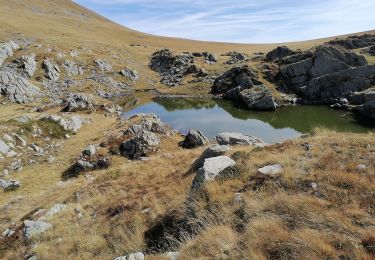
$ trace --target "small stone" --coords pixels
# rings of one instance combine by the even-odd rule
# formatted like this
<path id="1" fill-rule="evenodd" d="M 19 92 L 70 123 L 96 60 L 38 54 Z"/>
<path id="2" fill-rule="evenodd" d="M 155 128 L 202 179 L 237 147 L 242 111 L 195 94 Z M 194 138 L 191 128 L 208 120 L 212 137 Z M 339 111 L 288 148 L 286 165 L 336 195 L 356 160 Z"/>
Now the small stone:
<path id="1" fill-rule="evenodd" d="M 359 172 L 363 172 L 366 171 L 367 167 L 367 165 L 363 164 L 359 164 L 356 166 L 356 170 Z"/>
<path id="2" fill-rule="evenodd" d="M 313 182 L 314 183 L 310 183 L 311 188 L 315 190 L 316 190 L 318 186 L 317 183 Z"/>
<path id="3" fill-rule="evenodd" d="M 263 167 L 258 169 L 258 173 L 265 175 L 271 176 L 275 176 L 283 172 L 283 166 L 280 164 L 274 164 L 276 165 L 271 165 L 265 166 Z"/>
<path id="4" fill-rule="evenodd" d="M 167 256 L 171 259 L 169 260 L 178 260 L 179 258 L 179 252 L 167 252 L 166 255 Z"/>
<path id="5" fill-rule="evenodd" d="M 95 155 L 96 153 L 96 147 L 94 145 L 90 145 L 88 146 L 83 150 L 81 154 L 83 155 L 81 156 L 86 156 L 90 157 Z"/>

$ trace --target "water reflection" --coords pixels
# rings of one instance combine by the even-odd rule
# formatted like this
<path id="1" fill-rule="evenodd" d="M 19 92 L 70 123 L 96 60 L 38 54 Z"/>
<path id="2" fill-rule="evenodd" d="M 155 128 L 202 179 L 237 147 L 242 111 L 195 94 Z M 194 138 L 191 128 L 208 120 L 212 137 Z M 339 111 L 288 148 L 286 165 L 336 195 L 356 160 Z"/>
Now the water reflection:
<path id="1" fill-rule="evenodd" d="M 235 106 L 230 102 L 224 100 L 200 99 L 180 99 L 156 98 L 151 102 L 136 108 L 126 113 L 126 115 L 131 115 L 137 113 L 154 113 L 161 117 L 161 119 L 169 124 L 175 129 L 185 132 L 192 128 L 200 129 L 204 134 L 210 137 L 214 137 L 217 133 L 227 131 L 241 132 L 259 137 L 267 142 L 272 143 L 299 136 L 302 133 L 310 132 L 314 127 L 320 126 L 339 131 L 366 132 L 372 129 L 370 126 L 365 126 L 358 123 L 354 120 L 349 113 L 341 111 L 335 111 L 323 106 L 301 106 L 281 108 L 275 112 L 258 112 L 245 110 Z"/>

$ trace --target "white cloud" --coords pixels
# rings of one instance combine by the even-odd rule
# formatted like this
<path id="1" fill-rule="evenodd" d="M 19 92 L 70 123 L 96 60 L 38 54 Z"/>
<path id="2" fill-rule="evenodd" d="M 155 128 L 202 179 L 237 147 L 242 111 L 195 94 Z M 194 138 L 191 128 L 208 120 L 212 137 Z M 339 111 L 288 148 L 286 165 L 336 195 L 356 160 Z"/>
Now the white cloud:
<path id="1" fill-rule="evenodd" d="M 317 0 L 313 1 L 303 0 L 298 1 L 292 0 L 240 0 L 234 1 L 230 0 L 161 0 L 157 1 L 151 0 L 75 0 L 79 3 L 100 13 L 117 22 L 126 26 L 143 32 L 166 36 L 180 37 L 201 40 L 260 43 L 265 42 L 281 42 L 311 39 L 348 33 L 375 29 L 375 16 L 373 12 L 375 8 L 375 0 Z"/>

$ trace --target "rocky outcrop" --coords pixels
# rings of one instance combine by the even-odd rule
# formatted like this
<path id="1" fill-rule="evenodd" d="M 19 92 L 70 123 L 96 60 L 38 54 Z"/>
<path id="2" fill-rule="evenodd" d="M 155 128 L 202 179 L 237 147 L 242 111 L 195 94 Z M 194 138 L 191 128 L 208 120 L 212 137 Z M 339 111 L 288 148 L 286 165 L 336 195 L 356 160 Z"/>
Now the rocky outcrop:
<path id="1" fill-rule="evenodd" d="M 26 79 L 22 77 L 12 73 L 3 71 L 0 71 L 0 94 L 6 96 L 10 101 L 20 103 L 26 103 L 32 101 L 35 96 L 40 93 L 38 88 L 32 84 Z"/>
<path id="2" fill-rule="evenodd" d="M 134 137 L 122 143 L 119 148 L 120 150 L 121 155 L 122 155 L 129 158 L 130 159 L 138 159 L 141 157 L 145 157 L 150 150 L 160 144 L 160 140 L 158 136 L 155 134 L 151 132 L 147 131 L 142 131 L 139 133 Z"/>
<path id="3" fill-rule="evenodd" d="M 146 115 L 144 116 L 143 116 L 141 121 L 140 123 L 131 125 L 125 132 L 125 134 L 133 134 L 135 135 L 140 133 L 143 131 L 147 131 L 160 134 L 169 135 L 173 135 L 173 132 L 168 125 L 163 122 L 162 122 L 160 118 L 154 115 Z"/>
<path id="4" fill-rule="evenodd" d="M 203 59 L 204 57 L 204 62 L 208 64 L 213 64 L 217 62 L 218 61 L 216 55 L 212 53 L 207 52 L 203 52 L 202 55 Z"/>
<path id="5" fill-rule="evenodd" d="M 329 44 L 340 46 L 349 49 L 355 49 L 362 48 L 370 46 L 375 45 L 375 35 L 367 34 L 363 34 L 365 35 L 350 36 L 346 38 L 342 39 L 336 39 L 329 42 Z"/>
<path id="6" fill-rule="evenodd" d="M 136 70 L 132 69 L 123 69 L 125 70 L 121 70 L 120 73 L 122 76 L 128 78 L 133 81 L 137 81 L 139 78 L 139 76 Z"/>
<path id="7" fill-rule="evenodd" d="M 230 65 L 242 63 L 249 60 L 249 59 L 246 54 L 237 52 L 231 52 L 223 54 L 223 56 L 230 56 L 230 58 L 224 63 Z"/>
<path id="8" fill-rule="evenodd" d="M 112 66 L 105 60 L 100 59 L 96 59 L 95 62 L 96 66 L 103 72 L 108 72 L 112 71 Z"/>
<path id="9" fill-rule="evenodd" d="M 187 135 L 185 137 L 184 141 L 181 142 L 180 145 L 185 148 L 195 148 L 206 144 L 210 141 L 203 135 L 203 133 L 198 130 L 192 129 L 191 129 Z"/>
<path id="10" fill-rule="evenodd" d="M 2 191 L 11 191 L 16 189 L 20 187 L 21 185 L 20 181 L 14 180 L 6 180 L 0 179 L 0 188 L 4 190 Z"/>
<path id="11" fill-rule="evenodd" d="M 351 104 L 358 105 L 366 103 L 370 101 L 375 101 L 375 87 L 373 87 L 363 91 L 357 92 L 355 92 L 351 95 L 348 98 Z"/>
<path id="12" fill-rule="evenodd" d="M 75 134 L 81 128 L 83 124 L 83 120 L 81 117 L 77 116 L 68 117 L 64 118 L 58 115 L 44 115 L 46 116 L 42 116 L 40 120 L 45 120 L 57 123 L 58 124 L 65 130 L 74 132 Z"/>
<path id="13" fill-rule="evenodd" d="M 18 49 L 19 49 L 19 45 L 12 41 L 8 41 L 10 42 L 4 42 L 0 43 L 0 66 L 2 65 L 7 58 L 13 56 L 14 51 Z"/>
<path id="14" fill-rule="evenodd" d="M 79 75 L 83 75 L 83 67 L 79 65 L 75 62 L 70 60 L 65 60 L 63 64 L 64 69 L 69 76 Z"/>
<path id="15" fill-rule="evenodd" d="M 30 78 L 33 76 L 37 68 L 37 64 L 35 59 L 36 57 L 34 53 L 33 55 L 27 56 L 23 56 L 21 57 L 16 61 L 18 65 L 22 70 L 23 77 L 24 76 Z"/>
<path id="16" fill-rule="evenodd" d="M 285 46 L 280 46 L 271 51 L 266 54 L 266 61 L 275 61 L 283 58 L 289 56 L 294 53 L 292 50 Z"/>
<path id="17" fill-rule="evenodd" d="M 260 86 L 254 86 L 254 87 L 250 89 L 246 89 L 240 92 L 239 93 L 239 97 L 241 101 L 245 104 L 246 108 L 253 110 L 259 110 L 263 111 L 272 110 L 276 110 L 277 104 L 276 104 L 270 91 L 268 88 L 262 85 L 258 85 Z"/>
<path id="18" fill-rule="evenodd" d="M 70 112 L 85 111 L 89 110 L 90 111 L 94 110 L 94 105 L 91 97 L 88 96 L 83 94 L 75 93 L 70 93 L 67 99 L 64 103 L 65 103 L 65 107 L 63 109 L 64 112 Z"/>
<path id="19" fill-rule="evenodd" d="M 163 49 L 154 53 L 151 58 L 149 66 L 152 70 L 160 74 L 161 78 L 161 83 L 170 86 L 176 86 L 180 85 L 182 81 L 184 76 L 191 74 L 198 73 L 199 70 L 194 63 L 194 56 L 188 54 L 174 55 L 171 51 L 167 49 Z"/>
<path id="20" fill-rule="evenodd" d="M 217 134 L 216 139 L 219 145 L 255 145 L 258 143 L 262 143 L 262 141 L 254 137 L 247 135 L 245 135 L 240 133 L 228 132 L 224 132 L 226 133 L 221 133 Z"/>
<path id="21" fill-rule="evenodd" d="M 43 69 L 45 70 L 46 76 L 49 79 L 53 81 L 57 81 L 59 79 L 60 75 L 60 71 L 59 67 L 55 64 L 51 63 L 50 61 L 46 59 L 43 63 Z"/>

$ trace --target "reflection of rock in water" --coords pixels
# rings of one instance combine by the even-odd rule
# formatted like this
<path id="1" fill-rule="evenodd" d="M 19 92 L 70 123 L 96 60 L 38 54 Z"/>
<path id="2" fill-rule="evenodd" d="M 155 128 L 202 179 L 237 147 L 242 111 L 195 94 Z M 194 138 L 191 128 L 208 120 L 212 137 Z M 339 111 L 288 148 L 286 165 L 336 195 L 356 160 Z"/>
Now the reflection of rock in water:
<path id="1" fill-rule="evenodd" d="M 186 98 L 154 98 L 153 101 L 158 104 L 162 105 L 166 110 L 170 112 L 178 110 L 182 110 L 195 109 L 197 110 L 205 108 L 206 109 L 210 108 L 214 108 L 217 104 L 214 99 L 208 99 Z"/>

